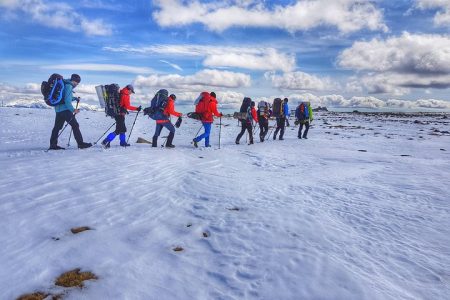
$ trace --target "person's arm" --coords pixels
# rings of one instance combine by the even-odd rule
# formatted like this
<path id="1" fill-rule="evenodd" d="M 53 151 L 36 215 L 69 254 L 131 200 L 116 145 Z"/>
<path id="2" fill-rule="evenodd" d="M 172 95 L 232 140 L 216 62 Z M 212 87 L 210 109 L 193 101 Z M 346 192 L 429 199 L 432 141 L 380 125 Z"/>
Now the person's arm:
<path id="1" fill-rule="evenodd" d="M 313 120 L 313 113 L 312 109 L 310 105 L 308 105 L 309 117 L 311 123 Z"/>
<path id="2" fill-rule="evenodd" d="M 183 116 L 182 115 L 182 114 L 178 112 L 176 112 L 174 106 L 174 102 L 173 100 L 169 100 L 168 104 L 167 105 L 168 110 L 167 108 L 167 110 L 169 115 L 173 115 L 177 117 Z"/>
<path id="3" fill-rule="evenodd" d="M 256 109 L 252 108 L 251 112 L 252 114 L 252 116 L 256 123 L 257 121 L 258 123 L 258 117 L 257 116 Z"/>
<path id="4" fill-rule="evenodd" d="M 212 101 L 211 104 L 211 110 L 213 114 L 213 115 L 219 117 L 223 115 L 217 110 L 217 106 L 216 102 Z"/>
<path id="5" fill-rule="evenodd" d="M 138 108 L 130 104 L 130 95 L 127 93 L 121 93 L 121 106 L 126 109 L 129 110 L 137 111 Z"/>

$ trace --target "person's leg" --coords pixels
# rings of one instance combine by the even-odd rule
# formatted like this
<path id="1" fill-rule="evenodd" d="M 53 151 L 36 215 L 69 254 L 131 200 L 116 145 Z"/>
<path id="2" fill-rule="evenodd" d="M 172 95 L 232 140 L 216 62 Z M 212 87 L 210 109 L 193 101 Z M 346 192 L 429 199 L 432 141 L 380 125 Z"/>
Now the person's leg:
<path id="1" fill-rule="evenodd" d="M 303 124 L 304 123 L 300 122 L 299 127 L 298 134 L 298 138 L 301 139 L 302 138 L 302 134 Z"/>
<path id="2" fill-rule="evenodd" d="M 253 144 L 253 127 L 251 123 L 247 123 L 247 130 L 249 134 L 249 144 Z"/>
<path id="3" fill-rule="evenodd" d="M 55 118 L 54 127 L 53 127 L 51 136 L 50 141 L 50 148 L 56 148 L 57 144 L 59 131 L 61 130 L 64 125 L 65 121 L 65 118 L 60 114 L 62 113 L 56 113 Z"/>
<path id="4" fill-rule="evenodd" d="M 66 123 L 67 121 L 72 128 L 74 137 L 78 145 L 79 146 L 84 144 L 82 135 L 80 129 L 79 130 L 79 125 L 73 113 L 68 110 L 61 112 L 64 116 Z"/>
<path id="5" fill-rule="evenodd" d="M 205 147 L 210 147 L 210 142 L 209 144 L 210 139 L 210 135 L 212 124 L 213 123 L 204 123 L 205 131 Z"/>
<path id="6" fill-rule="evenodd" d="M 200 135 L 193 139 L 197 142 L 201 141 L 202 139 L 206 137 L 206 133 L 207 129 L 206 128 L 206 124 L 207 124 L 209 123 L 202 122 L 202 124 L 204 128 L 204 132 Z"/>
<path id="7" fill-rule="evenodd" d="M 281 129 L 281 124 L 280 126 L 281 121 L 285 122 L 280 118 L 278 117 L 277 116 L 276 121 L 277 126 L 274 133 L 273 138 L 275 140 L 280 129 Z"/>
<path id="8" fill-rule="evenodd" d="M 279 139 L 282 140 L 283 140 L 283 138 L 285 130 L 285 118 L 283 118 L 282 120 L 281 118 L 280 127 L 281 127 L 280 130 L 280 134 Z"/>
<path id="9" fill-rule="evenodd" d="M 167 122 L 163 124 L 164 127 L 170 131 L 169 135 L 168 135 L 165 147 L 169 148 L 173 148 L 175 147 L 172 142 L 173 142 L 175 132 L 175 128 L 171 122 Z"/>
<path id="10" fill-rule="evenodd" d="M 245 122 L 241 122 L 241 130 L 237 137 L 235 142 L 237 143 L 235 144 L 239 144 L 239 142 L 241 138 L 244 134 L 246 130 L 246 127 Z"/>
<path id="11" fill-rule="evenodd" d="M 157 141 L 163 127 L 162 124 L 158 124 L 157 122 L 156 126 L 155 131 L 152 142 L 152 147 L 157 147 Z"/>
<path id="12" fill-rule="evenodd" d="M 260 139 L 260 142 L 263 142 L 264 140 L 264 118 L 262 117 L 261 116 L 258 122 L 260 131 L 259 135 Z"/>
<path id="13" fill-rule="evenodd" d="M 305 125 L 305 130 L 303 134 L 303 138 L 306 139 L 307 139 L 307 136 L 310 125 L 309 122 L 306 122 Z"/>

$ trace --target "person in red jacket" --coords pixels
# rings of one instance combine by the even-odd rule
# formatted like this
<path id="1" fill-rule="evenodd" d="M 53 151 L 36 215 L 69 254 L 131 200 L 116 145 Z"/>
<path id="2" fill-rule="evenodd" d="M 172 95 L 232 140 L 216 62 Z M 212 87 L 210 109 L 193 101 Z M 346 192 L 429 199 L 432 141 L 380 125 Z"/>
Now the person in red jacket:
<path id="1" fill-rule="evenodd" d="M 242 137 L 246 130 L 248 131 L 249 135 L 249 144 L 253 144 L 253 120 L 258 123 L 258 119 L 255 107 L 255 103 L 256 102 L 252 101 L 250 107 L 248 107 L 247 112 L 247 117 L 246 119 L 241 121 L 242 127 L 241 126 L 241 131 L 238 135 L 235 142 L 237 144 L 239 144 L 240 138 Z"/>
<path id="2" fill-rule="evenodd" d="M 163 118 L 156 121 L 156 127 L 154 137 L 153 135 L 152 147 L 157 147 L 157 141 L 161 131 L 164 127 L 170 131 L 169 136 L 168 134 L 167 141 L 165 147 L 168 148 L 174 148 L 173 141 L 175 129 L 169 118 L 171 114 L 172 115 L 181 118 L 183 113 L 175 112 L 175 104 L 176 96 L 172 93 L 168 98 L 167 104 L 163 112 Z"/>
<path id="3" fill-rule="evenodd" d="M 115 131 L 110 133 L 102 142 L 102 146 L 103 144 L 104 148 L 110 148 L 110 142 L 113 141 L 116 135 L 120 134 L 120 146 L 126 147 L 131 145 L 126 142 L 126 136 L 125 134 L 127 130 L 125 123 L 125 115 L 128 114 L 128 110 L 140 111 L 142 107 L 141 106 L 137 107 L 130 105 L 130 93 L 134 93 L 134 87 L 130 84 L 129 84 L 120 91 L 120 114 L 115 117 L 116 125 Z"/>
<path id="4" fill-rule="evenodd" d="M 209 139 L 214 116 L 219 117 L 221 117 L 223 114 L 217 111 L 217 103 L 216 96 L 215 92 L 211 92 L 210 95 L 210 100 L 207 111 L 206 112 L 202 114 L 201 120 L 204 128 L 205 129 L 204 133 L 197 137 L 193 139 L 193 143 L 195 147 L 198 147 L 198 142 L 200 142 L 204 137 L 205 141 L 205 147 L 211 147 L 210 142 L 209 144 Z"/>

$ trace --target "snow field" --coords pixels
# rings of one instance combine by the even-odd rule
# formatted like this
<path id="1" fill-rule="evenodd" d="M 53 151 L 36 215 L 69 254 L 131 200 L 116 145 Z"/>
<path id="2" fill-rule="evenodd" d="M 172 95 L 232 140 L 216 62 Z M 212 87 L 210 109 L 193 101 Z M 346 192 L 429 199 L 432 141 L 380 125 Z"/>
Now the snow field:
<path id="1" fill-rule="evenodd" d="M 52 111 L 33 109 L 1 109 L 0 162 L 4 171 L 0 180 L 0 245 L 0 299 L 11 299 L 33 291 L 60 292 L 64 290 L 53 285 L 54 279 L 63 272 L 78 267 L 95 273 L 100 279 L 86 283 L 86 289 L 69 289 L 64 299 L 412 299 L 447 299 L 450 295 L 450 259 L 449 148 L 448 122 L 440 116 L 384 117 L 347 114 L 323 114 L 316 117 L 307 140 L 297 140 L 297 128 L 286 127 L 285 141 L 268 141 L 260 144 L 255 135 L 255 145 L 235 145 L 234 140 L 239 131 L 235 120 L 223 120 L 222 149 L 218 150 L 218 121 L 212 129 L 211 148 L 194 149 L 190 142 L 200 126 L 196 121 L 184 119 L 174 138 L 175 149 L 153 148 L 147 144 L 134 144 L 138 136 L 151 140 L 155 122 L 139 116 L 131 138 L 132 148 L 119 148 L 117 137 L 108 151 L 98 146 L 85 150 L 41 151 L 47 147 L 54 116 Z M 82 112 L 77 118 L 86 141 L 95 141 L 114 121 L 97 112 Z M 88 225 L 94 229 L 72 236 L 69 228 Z M 60 146 L 67 144 L 69 126 L 60 138 Z M 126 118 L 129 131 L 135 115 Z M 180 252 L 172 251 L 177 245 L 185 249 Z M 416 118 L 425 124 L 414 124 Z"/>

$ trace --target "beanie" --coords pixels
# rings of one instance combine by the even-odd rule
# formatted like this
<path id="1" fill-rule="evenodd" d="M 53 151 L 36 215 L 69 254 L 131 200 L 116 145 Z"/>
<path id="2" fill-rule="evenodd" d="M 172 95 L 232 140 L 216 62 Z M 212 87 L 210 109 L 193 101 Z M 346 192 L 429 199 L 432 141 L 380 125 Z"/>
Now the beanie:
<path id="1" fill-rule="evenodd" d="M 72 73 L 71 78 L 70 80 L 72 81 L 76 81 L 74 82 L 80 83 L 81 79 L 81 77 L 77 74 L 73 74 Z"/>

